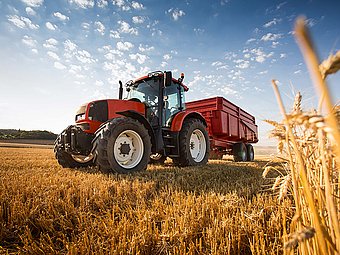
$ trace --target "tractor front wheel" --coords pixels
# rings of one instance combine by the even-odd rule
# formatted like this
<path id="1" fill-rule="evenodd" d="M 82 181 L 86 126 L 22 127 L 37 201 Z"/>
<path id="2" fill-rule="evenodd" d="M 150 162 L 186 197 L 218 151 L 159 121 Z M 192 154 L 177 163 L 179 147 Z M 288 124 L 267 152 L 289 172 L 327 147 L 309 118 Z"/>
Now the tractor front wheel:
<path id="1" fill-rule="evenodd" d="M 105 124 L 96 134 L 93 151 L 96 156 L 96 162 L 100 169 L 106 172 L 114 172 L 126 174 L 138 171 L 145 170 L 147 166 L 151 152 L 151 144 L 150 137 L 146 128 L 138 121 L 134 119 L 122 117 L 123 118 L 116 118 Z"/>
<path id="2" fill-rule="evenodd" d="M 65 151 L 64 146 L 61 141 L 61 135 L 59 135 L 56 140 L 54 144 L 54 151 L 55 157 L 60 165 L 64 168 L 75 168 L 86 167 L 94 165 L 93 156 L 94 155 L 90 153 L 89 155 L 85 156 L 86 155 L 81 155 L 69 154 L 69 153 Z"/>

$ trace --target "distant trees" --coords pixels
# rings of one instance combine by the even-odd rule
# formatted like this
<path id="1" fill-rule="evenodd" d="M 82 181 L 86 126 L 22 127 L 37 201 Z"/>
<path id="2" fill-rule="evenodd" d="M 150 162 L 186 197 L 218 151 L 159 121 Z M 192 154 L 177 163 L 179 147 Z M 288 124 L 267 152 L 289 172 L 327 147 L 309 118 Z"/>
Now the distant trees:
<path id="1" fill-rule="evenodd" d="M 23 130 L 9 129 L 0 129 L 0 139 L 34 139 L 51 140 L 55 140 L 57 136 L 57 135 L 49 131 L 43 130 L 45 131 L 37 130 L 27 131 Z"/>

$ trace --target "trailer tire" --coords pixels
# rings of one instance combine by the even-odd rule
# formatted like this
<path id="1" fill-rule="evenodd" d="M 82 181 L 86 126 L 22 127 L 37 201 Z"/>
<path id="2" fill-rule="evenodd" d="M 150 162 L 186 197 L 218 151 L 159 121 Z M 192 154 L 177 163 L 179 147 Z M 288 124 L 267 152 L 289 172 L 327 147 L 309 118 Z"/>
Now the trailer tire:
<path id="1" fill-rule="evenodd" d="M 247 161 L 247 148 L 245 144 L 241 142 L 239 143 L 235 143 L 233 146 L 233 157 L 235 162 L 242 162 Z"/>
<path id="2" fill-rule="evenodd" d="M 180 166 L 194 166 L 203 165 L 207 163 L 208 161 L 210 149 L 210 143 L 208 134 L 205 125 L 200 120 L 196 119 L 187 119 L 184 123 L 180 132 L 179 137 L 179 151 L 180 153 L 179 158 L 173 158 L 174 164 Z"/>
<path id="3" fill-rule="evenodd" d="M 126 117 L 119 117 L 121 118 L 116 118 L 104 124 L 96 133 L 93 143 L 93 148 L 92 150 L 95 155 L 95 159 L 96 163 L 101 170 L 108 173 L 113 172 L 124 174 L 145 170 L 149 161 L 151 152 L 151 142 L 149 134 L 147 130 L 142 123 L 132 118 Z"/>
<path id="4" fill-rule="evenodd" d="M 252 145 L 250 144 L 246 144 L 247 152 L 247 161 L 254 161 L 254 149 Z"/>
<path id="5" fill-rule="evenodd" d="M 60 165 L 64 168 L 77 168 L 93 166 L 94 164 L 93 156 L 91 155 L 87 156 L 89 158 L 86 160 L 76 160 L 77 156 L 73 156 L 65 151 L 64 147 L 61 141 L 61 133 L 57 138 L 54 144 L 54 151 L 55 157 Z M 85 159 L 87 157 L 85 156 L 84 156 Z"/>

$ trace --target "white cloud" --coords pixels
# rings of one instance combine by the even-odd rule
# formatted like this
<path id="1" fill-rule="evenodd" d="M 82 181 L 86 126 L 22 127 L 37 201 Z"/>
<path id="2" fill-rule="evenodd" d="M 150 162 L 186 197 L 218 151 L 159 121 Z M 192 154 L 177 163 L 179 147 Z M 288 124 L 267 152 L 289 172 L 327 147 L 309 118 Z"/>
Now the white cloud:
<path id="1" fill-rule="evenodd" d="M 134 47 L 134 45 L 132 43 L 128 42 L 117 42 L 117 49 L 123 51 L 127 51 Z"/>
<path id="2" fill-rule="evenodd" d="M 58 45 L 58 41 L 56 39 L 52 38 L 49 39 L 44 42 L 43 47 L 51 50 L 57 50 L 56 44 L 57 45 Z"/>
<path id="3" fill-rule="evenodd" d="M 90 28 L 90 24 L 85 22 L 84 21 L 81 25 L 82 28 L 88 30 Z"/>
<path id="4" fill-rule="evenodd" d="M 37 25 L 33 24 L 29 18 L 24 17 L 16 15 L 9 15 L 8 17 L 8 21 L 9 21 L 16 26 L 23 29 L 23 28 L 38 29 L 39 27 L 39 25 Z"/>
<path id="5" fill-rule="evenodd" d="M 162 60 L 161 65 L 162 67 L 166 67 L 168 64 L 167 62 L 163 61 Z"/>
<path id="6" fill-rule="evenodd" d="M 221 0 L 220 3 L 222 6 L 227 5 L 225 4 L 229 3 L 230 0 Z"/>
<path id="7" fill-rule="evenodd" d="M 265 70 L 257 73 L 260 75 L 267 74 L 268 72 L 268 70 Z"/>
<path id="8" fill-rule="evenodd" d="M 285 53 L 281 53 L 280 56 L 280 58 L 286 58 L 287 54 Z"/>
<path id="9" fill-rule="evenodd" d="M 46 22 L 45 25 L 48 29 L 53 31 L 57 29 L 58 27 L 54 24 L 53 24 L 50 22 Z"/>
<path id="10" fill-rule="evenodd" d="M 37 45 L 37 41 L 32 38 L 32 37 L 25 35 L 22 40 L 22 42 L 26 45 L 30 47 L 35 47 Z"/>
<path id="11" fill-rule="evenodd" d="M 127 33 L 131 34 L 138 35 L 138 30 L 136 28 L 132 28 L 129 23 L 119 20 L 121 21 L 118 21 L 119 26 L 120 24 L 119 32 L 123 33 Z"/>
<path id="12" fill-rule="evenodd" d="M 197 62 L 200 61 L 196 58 L 193 58 L 189 57 L 188 60 L 188 61 L 193 62 Z"/>
<path id="13" fill-rule="evenodd" d="M 138 53 L 134 54 L 131 54 L 129 55 L 130 59 L 135 60 L 140 64 L 143 64 L 148 58 L 148 56 Z"/>
<path id="14" fill-rule="evenodd" d="M 66 69 L 66 66 L 59 62 L 54 62 L 54 67 L 57 69 L 62 70 Z"/>
<path id="15" fill-rule="evenodd" d="M 25 12 L 26 10 L 27 15 L 34 16 L 36 15 L 36 11 L 30 7 L 26 7 Z"/>
<path id="16" fill-rule="evenodd" d="M 274 18 L 274 19 L 270 21 L 263 25 L 263 27 L 267 28 L 274 25 L 279 24 L 277 23 L 281 22 L 281 19 L 278 19 Z"/>
<path id="17" fill-rule="evenodd" d="M 146 52 L 154 50 L 154 47 L 152 46 L 144 45 L 144 47 L 141 43 L 139 46 L 139 51 L 142 52 Z"/>
<path id="18" fill-rule="evenodd" d="M 312 27 L 316 25 L 317 23 L 317 21 L 311 18 L 309 19 L 307 19 L 306 22 L 307 26 Z"/>
<path id="19" fill-rule="evenodd" d="M 82 70 L 82 67 L 77 65 L 71 64 L 69 70 L 70 73 L 75 74 L 76 74 Z"/>
<path id="20" fill-rule="evenodd" d="M 96 32 L 97 31 L 102 35 L 106 34 L 105 33 L 105 27 L 100 21 L 96 21 L 94 24 L 96 28 Z"/>
<path id="21" fill-rule="evenodd" d="M 118 31 L 116 31 L 110 30 L 110 36 L 109 34 L 110 38 L 120 38 L 120 35 Z"/>
<path id="22" fill-rule="evenodd" d="M 133 23 L 138 24 L 140 24 L 144 23 L 145 19 L 145 17 L 139 16 L 133 16 L 132 19 Z"/>
<path id="23" fill-rule="evenodd" d="M 34 7 L 38 7 L 42 5 L 44 1 L 45 0 L 21 0 L 22 2 L 29 6 Z"/>
<path id="24" fill-rule="evenodd" d="M 47 54 L 49 57 L 55 60 L 59 61 L 60 59 L 60 58 L 55 52 L 49 51 L 48 50 Z"/>
<path id="25" fill-rule="evenodd" d="M 274 52 L 271 52 L 267 54 L 261 49 L 263 48 L 257 48 L 250 50 L 250 53 L 254 55 L 252 56 L 255 56 L 250 59 L 254 60 L 259 63 L 262 63 L 267 59 L 273 56 L 274 54 Z"/>
<path id="26" fill-rule="evenodd" d="M 220 66 L 224 64 L 220 61 L 216 61 L 212 63 L 211 66 Z"/>
<path id="27" fill-rule="evenodd" d="M 65 50 L 67 51 L 71 51 L 71 52 L 77 49 L 78 46 L 76 44 L 69 40 L 66 40 L 64 43 Z"/>
<path id="28" fill-rule="evenodd" d="M 300 74 L 301 72 L 301 70 L 298 70 L 293 73 L 295 74 Z"/>
<path id="29" fill-rule="evenodd" d="M 70 0 L 68 1 L 72 4 L 73 3 L 82 8 L 85 9 L 94 7 L 94 0 Z"/>
<path id="30" fill-rule="evenodd" d="M 256 41 L 256 39 L 255 38 L 251 38 L 247 40 L 246 43 L 247 44 L 251 43 L 252 42 Z"/>
<path id="31" fill-rule="evenodd" d="M 58 18 L 58 19 L 62 21 L 69 20 L 69 17 L 59 12 L 55 12 L 53 15 Z"/>
<path id="32" fill-rule="evenodd" d="M 100 87 L 104 85 L 104 82 L 100 80 L 96 80 L 95 83 L 95 85 Z"/>
<path id="33" fill-rule="evenodd" d="M 201 35 L 206 31 L 203 29 L 199 28 L 195 28 L 193 29 L 196 35 Z"/>
<path id="34" fill-rule="evenodd" d="M 173 58 L 172 57 L 170 54 L 165 54 L 163 57 L 164 60 L 167 61 Z"/>
<path id="35" fill-rule="evenodd" d="M 274 41 L 278 39 L 282 38 L 282 34 L 277 34 L 267 33 L 266 35 L 262 36 L 261 40 L 264 41 Z"/>
<path id="36" fill-rule="evenodd" d="M 143 6 L 144 5 L 135 1 L 132 1 L 132 8 L 136 9 L 137 10 L 145 9 L 145 7 Z"/>
<path id="37" fill-rule="evenodd" d="M 249 61 L 241 59 L 237 59 L 239 60 L 236 60 L 233 62 L 237 64 L 236 67 L 241 69 L 245 69 L 249 67 L 250 66 Z"/>
<path id="38" fill-rule="evenodd" d="M 97 2 L 97 6 L 101 8 L 106 8 L 104 7 L 108 6 L 108 1 L 106 0 L 98 0 Z"/>
<path id="39" fill-rule="evenodd" d="M 286 3 L 287 5 L 287 2 L 283 2 L 281 3 L 276 6 L 276 10 L 278 10 L 282 8 Z"/>
<path id="40" fill-rule="evenodd" d="M 31 50 L 34 54 L 38 54 L 38 50 L 37 49 L 33 49 Z"/>
<path id="41" fill-rule="evenodd" d="M 279 45 L 279 42 L 273 41 L 272 44 L 272 48 L 276 48 L 277 45 Z"/>
<path id="42" fill-rule="evenodd" d="M 122 9 L 124 11 L 128 11 L 132 8 L 127 4 L 126 4 L 124 0 L 112 0 L 113 5 L 115 5 Z"/>
<path id="43" fill-rule="evenodd" d="M 95 60 L 94 60 L 89 52 L 85 50 L 81 50 L 77 51 L 77 52 L 75 56 L 77 60 L 84 64 L 90 64 L 95 62 Z"/>
<path id="44" fill-rule="evenodd" d="M 185 12 L 184 11 L 177 8 L 175 9 L 172 8 L 167 11 L 172 16 L 173 20 L 177 21 L 179 18 L 185 15 Z"/>

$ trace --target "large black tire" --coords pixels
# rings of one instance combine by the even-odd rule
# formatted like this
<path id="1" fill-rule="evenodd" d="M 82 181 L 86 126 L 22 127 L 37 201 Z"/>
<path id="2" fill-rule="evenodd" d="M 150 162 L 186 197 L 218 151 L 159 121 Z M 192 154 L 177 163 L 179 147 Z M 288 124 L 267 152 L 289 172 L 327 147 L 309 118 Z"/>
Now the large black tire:
<path id="1" fill-rule="evenodd" d="M 254 149 L 252 145 L 250 144 L 246 144 L 247 152 L 247 161 L 254 161 Z"/>
<path id="2" fill-rule="evenodd" d="M 94 165 L 94 161 L 93 161 L 92 157 L 87 161 L 80 162 L 76 160 L 75 159 L 74 157 L 65 151 L 64 147 L 61 141 L 61 133 L 57 138 L 54 144 L 54 151 L 55 157 L 60 165 L 64 168 L 78 168 L 92 166 Z M 64 130 L 62 133 L 65 132 Z"/>
<path id="3" fill-rule="evenodd" d="M 200 120 L 196 119 L 187 119 L 184 123 L 180 132 L 179 137 L 179 146 L 180 158 L 173 158 L 174 164 L 180 166 L 192 166 L 205 165 L 208 161 L 210 149 L 210 143 L 208 134 L 205 125 Z M 198 145 L 199 151 L 196 155 L 195 147 L 196 149 Z"/>
<path id="4" fill-rule="evenodd" d="M 116 118 L 106 123 L 96 132 L 96 136 L 93 142 L 93 152 L 95 155 L 95 160 L 100 169 L 105 172 L 115 172 L 125 174 L 145 170 L 147 166 L 151 152 L 151 142 L 149 134 L 147 130 L 143 125 L 143 124 L 136 120 L 131 118 L 122 117 L 120 118 Z"/>
<path id="5" fill-rule="evenodd" d="M 235 143 L 233 146 L 233 153 L 234 161 L 237 162 L 243 162 L 247 161 L 247 149 L 245 144 L 241 142 L 239 143 Z"/>

